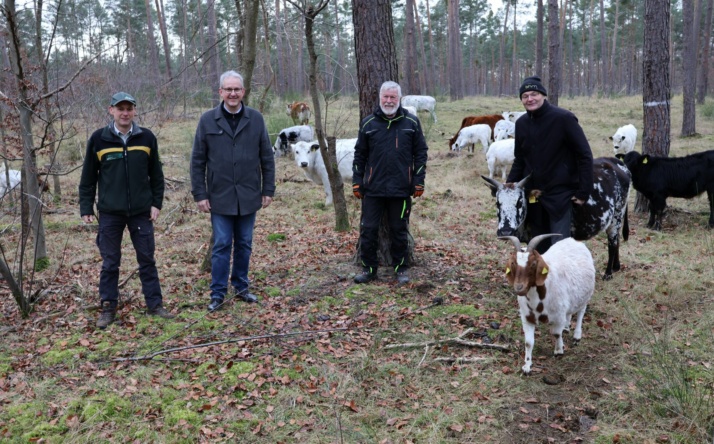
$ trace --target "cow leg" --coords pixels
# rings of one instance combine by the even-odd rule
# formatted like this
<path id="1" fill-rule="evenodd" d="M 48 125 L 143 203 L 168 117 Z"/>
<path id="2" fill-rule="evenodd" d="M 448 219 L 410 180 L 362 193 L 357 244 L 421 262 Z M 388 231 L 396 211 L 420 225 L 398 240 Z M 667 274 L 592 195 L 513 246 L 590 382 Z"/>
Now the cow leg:
<path id="1" fill-rule="evenodd" d="M 603 276 L 603 280 L 611 280 L 613 271 L 620 271 L 619 250 L 619 236 L 618 229 L 613 224 L 607 229 L 608 245 L 608 260 L 605 273 Z"/>

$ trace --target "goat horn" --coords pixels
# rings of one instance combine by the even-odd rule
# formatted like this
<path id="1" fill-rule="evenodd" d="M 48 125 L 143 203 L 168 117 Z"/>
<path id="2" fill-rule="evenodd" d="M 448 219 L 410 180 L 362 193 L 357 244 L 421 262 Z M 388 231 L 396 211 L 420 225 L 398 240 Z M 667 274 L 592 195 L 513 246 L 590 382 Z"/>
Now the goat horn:
<path id="1" fill-rule="evenodd" d="M 498 238 L 503 240 L 507 240 L 511 241 L 517 251 L 519 251 L 521 246 L 520 239 L 519 241 L 518 237 L 512 236 L 499 236 Z"/>
<path id="2" fill-rule="evenodd" d="M 561 234 L 555 233 L 552 233 L 548 234 L 543 234 L 535 237 L 531 239 L 527 247 L 527 252 L 532 252 L 537 246 L 541 241 L 547 238 L 558 236 L 562 236 Z"/>
<path id="3" fill-rule="evenodd" d="M 516 187 L 519 188 L 524 188 L 526 184 L 530 179 L 531 175 L 530 174 L 517 183 Z"/>

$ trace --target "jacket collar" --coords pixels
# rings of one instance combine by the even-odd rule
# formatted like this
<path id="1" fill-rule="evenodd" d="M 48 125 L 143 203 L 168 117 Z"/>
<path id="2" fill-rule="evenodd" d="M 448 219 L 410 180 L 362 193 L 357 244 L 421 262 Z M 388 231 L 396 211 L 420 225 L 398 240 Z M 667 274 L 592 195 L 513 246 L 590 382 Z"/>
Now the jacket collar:
<path id="1" fill-rule="evenodd" d="M 540 117 L 546 113 L 551 107 L 551 106 L 548 100 L 544 100 L 544 101 L 542 106 L 536 110 L 532 112 L 528 111 L 528 115 L 532 118 L 536 118 Z"/>
<path id="2" fill-rule="evenodd" d="M 120 136 L 116 132 L 114 128 L 114 121 L 110 121 L 108 125 L 104 127 L 101 137 L 105 140 L 114 140 L 118 139 L 121 140 Z M 131 131 L 130 138 L 139 134 L 143 132 L 142 128 L 134 122 L 132 122 L 132 127 Z"/>
<path id="3" fill-rule="evenodd" d="M 217 125 L 222 129 L 228 134 L 230 135 L 234 134 L 229 124 L 225 118 L 223 114 L 223 101 L 218 106 L 213 109 L 213 117 L 215 120 Z M 242 131 L 244 127 L 248 125 L 250 119 L 248 109 L 242 101 L 241 103 L 243 115 L 235 131 L 235 135 Z"/>

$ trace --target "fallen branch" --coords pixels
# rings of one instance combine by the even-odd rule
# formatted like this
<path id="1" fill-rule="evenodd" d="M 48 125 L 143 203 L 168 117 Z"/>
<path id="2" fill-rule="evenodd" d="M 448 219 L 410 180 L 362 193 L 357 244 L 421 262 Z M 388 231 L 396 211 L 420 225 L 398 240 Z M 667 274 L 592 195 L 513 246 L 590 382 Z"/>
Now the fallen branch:
<path id="1" fill-rule="evenodd" d="M 473 363 L 488 360 L 492 358 L 480 357 L 440 357 L 433 360 L 436 362 L 459 363 Z"/>
<path id="2" fill-rule="evenodd" d="M 122 282 L 118 284 L 118 288 L 120 289 L 123 288 L 132 277 L 135 276 L 139 269 L 137 268 L 136 268 L 132 270 L 132 271 Z"/>
<path id="3" fill-rule="evenodd" d="M 448 344 L 453 344 L 471 347 L 489 349 L 493 349 L 503 351 L 508 351 L 509 347 L 506 345 L 490 344 L 480 343 L 463 339 L 463 337 L 469 334 L 473 329 L 469 328 L 462 333 L 457 337 L 440 340 L 412 343 L 390 344 L 385 346 L 384 349 L 407 348 L 424 347 Z"/>
<path id="4" fill-rule="evenodd" d="M 111 362 L 118 362 L 135 361 L 150 360 L 159 355 L 185 350 L 200 348 L 230 343 L 265 339 L 312 334 L 328 333 L 349 330 L 346 328 L 340 328 L 336 329 L 309 331 L 253 336 L 206 343 L 179 347 L 157 351 L 147 355 L 135 357 L 123 358 L 116 358 L 111 360 Z"/>

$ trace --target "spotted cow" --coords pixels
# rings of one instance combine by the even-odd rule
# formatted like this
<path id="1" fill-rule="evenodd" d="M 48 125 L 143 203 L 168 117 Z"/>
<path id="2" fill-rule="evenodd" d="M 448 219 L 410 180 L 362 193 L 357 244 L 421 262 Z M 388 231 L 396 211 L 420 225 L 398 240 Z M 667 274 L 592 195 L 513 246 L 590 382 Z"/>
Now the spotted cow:
<path id="1" fill-rule="evenodd" d="M 286 105 L 286 114 L 292 118 L 294 125 L 308 125 L 311 114 L 311 110 L 307 103 L 303 102 L 293 102 Z"/>
<path id="2" fill-rule="evenodd" d="M 619 251 L 619 234 L 621 230 L 624 241 L 628 240 L 629 230 L 627 214 L 627 204 L 632 176 L 626 166 L 619 159 L 603 157 L 594 159 L 593 164 L 594 176 L 593 191 L 584 205 L 574 205 L 574 211 L 572 220 L 571 235 L 574 239 L 583 241 L 591 238 L 604 230 L 608 236 L 608 262 L 602 279 L 607 280 L 612 279 L 612 272 L 620 270 Z M 524 225 L 527 212 L 526 197 L 526 185 L 530 177 L 525 178 L 517 183 L 501 183 L 493 179 L 482 176 L 490 188 L 497 201 L 498 219 L 497 236 L 515 236 L 521 239 L 528 237 Z M 530 190 L 529 196 L 537 195 L 541 190 Z"/>

